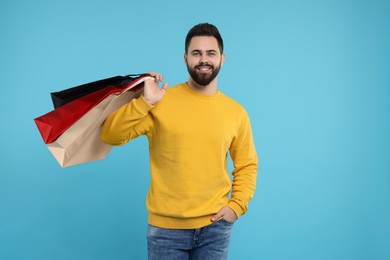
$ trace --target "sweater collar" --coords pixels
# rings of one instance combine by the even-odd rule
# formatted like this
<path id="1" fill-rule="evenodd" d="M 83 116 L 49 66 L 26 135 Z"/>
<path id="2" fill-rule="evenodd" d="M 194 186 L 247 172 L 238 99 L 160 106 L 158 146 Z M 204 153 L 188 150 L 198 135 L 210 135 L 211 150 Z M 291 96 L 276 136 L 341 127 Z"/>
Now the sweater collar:
<path id="1" fill-rule="evenodd" d="M 181 88 L 189 95 L 206 100 L 216 99 L 222 96 L 222 94 L 218 89 L 217 93 L 209 95 L 207 94 L 200 93 L 194 90 L 189 87 L 187 82 L 180 84 Z"/>

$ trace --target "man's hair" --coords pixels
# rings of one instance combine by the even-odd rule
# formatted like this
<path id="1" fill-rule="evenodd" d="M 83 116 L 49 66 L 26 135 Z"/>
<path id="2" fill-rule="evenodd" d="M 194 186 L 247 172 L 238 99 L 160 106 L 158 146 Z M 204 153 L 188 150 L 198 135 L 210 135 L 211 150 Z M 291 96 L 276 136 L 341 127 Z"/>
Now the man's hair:
<path id="1" fill-rule="evenodd" d="M 201 23 L 197 25 L 196 25 L 190 29 L 186 37 L 185 42 L 185 53 L 187 53 L 191 41 L 193 37 L 198 36 L 211 36 L 216 38 L 221 54 L 223 53 L 223 40 L 216 26 L 213 25 L 208 23 Z"/>

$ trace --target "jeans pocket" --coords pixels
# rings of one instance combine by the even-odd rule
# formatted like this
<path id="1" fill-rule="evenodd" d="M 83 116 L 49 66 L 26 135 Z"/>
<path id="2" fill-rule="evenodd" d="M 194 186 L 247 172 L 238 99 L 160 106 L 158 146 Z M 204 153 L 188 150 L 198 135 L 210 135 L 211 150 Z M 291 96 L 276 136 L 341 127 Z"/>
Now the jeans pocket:
<path id="1" fill-rule="evenodd" d="M 222 218 L 218 221 L 222 221 L 221 222 L 229 225 L 233 225 L 234 223 L 235 222 L 231 222 L 225 219 Z"/>

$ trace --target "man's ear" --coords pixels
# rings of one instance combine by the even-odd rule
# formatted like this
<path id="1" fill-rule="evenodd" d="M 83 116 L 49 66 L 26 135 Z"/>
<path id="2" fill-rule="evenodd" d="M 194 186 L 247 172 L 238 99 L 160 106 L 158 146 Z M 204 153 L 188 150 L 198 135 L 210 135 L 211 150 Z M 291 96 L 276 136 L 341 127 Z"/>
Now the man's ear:
<path id="1" fill-rule="evenodd" d="M 187 55 L 188 54 L 184 53 L 184 59 L 185 65 L 187 62 Z"/>
<path id="2" fill-rule="evenodd" d="M 221 56 L 221 68 L 223 65 L 226 57 L 224 52 Z"/>

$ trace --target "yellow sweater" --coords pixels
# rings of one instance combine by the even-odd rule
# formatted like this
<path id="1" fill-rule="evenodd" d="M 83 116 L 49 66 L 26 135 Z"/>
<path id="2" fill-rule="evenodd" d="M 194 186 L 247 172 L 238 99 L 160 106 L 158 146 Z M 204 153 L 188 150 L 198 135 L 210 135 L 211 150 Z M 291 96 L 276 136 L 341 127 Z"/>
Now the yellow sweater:
<path id="1" fill-rule="evenodd" d="M 113 145 L 122 145 L 141 135 L 147 135 L 149 142 L 151 177 L 151 184 L 147 198 L 148 220 L 149 224 L 165 228 L 198 228 L 211 224 L 211 217 L 226 205 L 232 208 L 239 217 L 246 212 L 249 200 L 253 197 L 256 181 L 258 160 L 252 136 L 250 123 L 244 108 L 232 99 L 219 92 L 214 95 L 204 95 L 190 89 L 187 84 L 183 83 L 168 89 L 162 100 L 154 106 L 149 105 L 142 97 L 133 100 L 116 111 L 107 118 L 102 128 L 101 137 L 103 142 Z M 227 169 L 227 156 L 229 151 L 233 162 L 234 166 L 232 182 Z"/>

